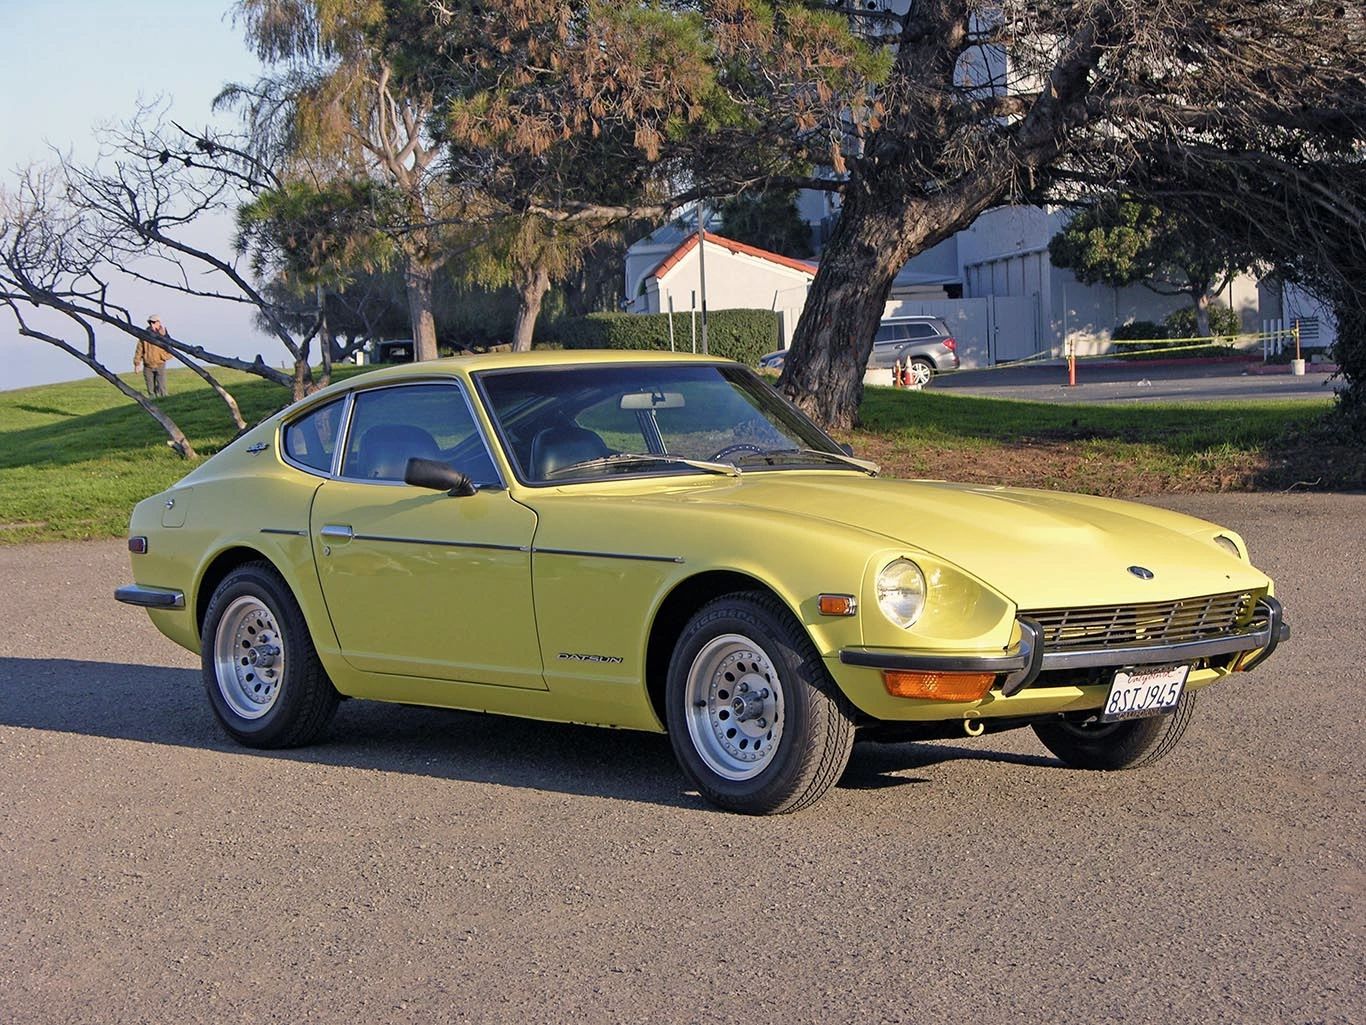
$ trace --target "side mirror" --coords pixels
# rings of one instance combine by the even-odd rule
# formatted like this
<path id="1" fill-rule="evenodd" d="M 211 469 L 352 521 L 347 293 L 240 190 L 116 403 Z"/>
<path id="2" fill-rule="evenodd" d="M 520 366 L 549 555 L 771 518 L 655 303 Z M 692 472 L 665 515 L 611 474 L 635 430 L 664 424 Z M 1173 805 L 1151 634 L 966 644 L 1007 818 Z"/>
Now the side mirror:
<path id="1" fill-rule="evenodd" d="M 408 460 L 405 467 L 404 483 L 412 486 L 441 491 L 453 497 L 462 497 L 475 494 L 477 490 L 469 478 L 446 463 L 441 461 L 414 457 Z"/>
<path id="2" fill-rule="evenodd" d="M 839 449 L 847 456 L 854 457 L 854 451 L 852 446 L 846 443 L 839 443 Z"/>

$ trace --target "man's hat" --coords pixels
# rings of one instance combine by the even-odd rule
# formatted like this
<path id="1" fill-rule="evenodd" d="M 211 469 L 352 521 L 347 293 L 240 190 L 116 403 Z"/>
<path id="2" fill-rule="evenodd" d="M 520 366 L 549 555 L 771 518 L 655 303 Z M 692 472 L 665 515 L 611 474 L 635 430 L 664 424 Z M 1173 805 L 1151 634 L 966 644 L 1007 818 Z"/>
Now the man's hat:
<path id="1" fill-rule="evenodd" d="M 149 324 L 155 322 L 160 322 L 161 319 L 159 315 L 153 314 L 146 319 Z"/>

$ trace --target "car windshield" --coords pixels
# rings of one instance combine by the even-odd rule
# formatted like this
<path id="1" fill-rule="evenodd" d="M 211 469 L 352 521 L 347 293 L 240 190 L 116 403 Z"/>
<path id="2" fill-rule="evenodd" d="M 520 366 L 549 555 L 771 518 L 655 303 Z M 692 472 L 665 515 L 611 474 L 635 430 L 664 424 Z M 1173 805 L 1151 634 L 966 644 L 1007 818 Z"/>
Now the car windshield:
<path id="1" fill-rule="evenodd" d="M 841 455 L 840 447 L 746 367 L 721 365 L 620 364 L 566 368 L 488 371 L 475 375 L 499 434 L 520 478 L 531 484 L 556 484 L 621 477 L 692 474 L 790 470 L 803 468 L 864 469 Z"/>

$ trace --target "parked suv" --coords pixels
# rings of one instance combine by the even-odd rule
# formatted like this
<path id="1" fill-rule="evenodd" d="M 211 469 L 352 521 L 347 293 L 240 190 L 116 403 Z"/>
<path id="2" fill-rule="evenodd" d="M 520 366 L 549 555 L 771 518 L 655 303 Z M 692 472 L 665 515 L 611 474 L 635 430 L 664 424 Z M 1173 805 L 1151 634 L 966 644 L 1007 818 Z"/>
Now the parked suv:
<path id="1" fill-rule="evenodd" d="M 868 369 L 890 369 L 897 360 L 908 361 L 912 382 L 920 387 L 928 384 L 935 374 L 957 370 L 960 364 L 956 350 L 957 344 L 944 321 L 936 316 L 905 316 L 885 319 L 880 323 L 868 364 Z M 785 349 L 762 356 L 759 362 L 760 368 L 781 369 L 787 353 Z"/>

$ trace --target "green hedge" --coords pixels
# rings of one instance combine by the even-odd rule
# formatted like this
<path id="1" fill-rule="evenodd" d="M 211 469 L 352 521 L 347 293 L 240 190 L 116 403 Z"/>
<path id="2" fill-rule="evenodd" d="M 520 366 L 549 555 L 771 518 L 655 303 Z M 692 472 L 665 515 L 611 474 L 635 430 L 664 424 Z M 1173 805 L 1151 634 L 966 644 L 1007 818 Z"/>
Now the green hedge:
<path id="1" fill-rule="evenodd" d="M 569 349 L 669 350 L 668 314 L 593 313 L 581 318 L 563 318 L 538 333 L 538 342 L 557 344 Z M 780 347 L 778 314 L 769 310 L 728 309 L 710 312 L 708 316 L 708 341 L 711 354 L 754 365 L 761 356 Z M 674 313 L 674 340 L 678 352 L 692 352 L 691 314 Z M 700 352 L 700 315 L 698 330 Z"/>

